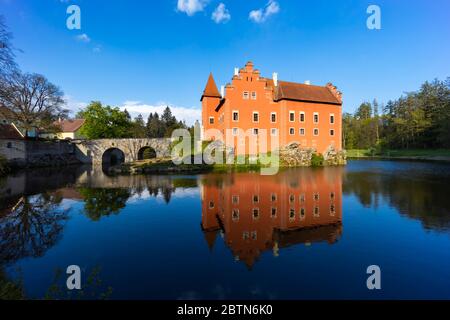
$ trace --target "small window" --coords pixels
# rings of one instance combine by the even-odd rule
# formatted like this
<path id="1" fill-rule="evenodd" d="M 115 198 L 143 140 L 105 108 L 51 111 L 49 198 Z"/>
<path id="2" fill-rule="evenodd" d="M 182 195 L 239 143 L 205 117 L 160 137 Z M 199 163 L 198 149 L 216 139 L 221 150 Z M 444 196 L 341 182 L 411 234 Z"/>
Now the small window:
<path id="1" fill-rule="evenodd" d="M 249 92 L 248 91 L 244 91 L 243 94 L 243 99 L 248 100 L 249 98 Z"/>
<path id="2" fill-rule="evenodd" d="M 295 133 L 295 129 L 294 128 L 290 128 L 289 130 L 289 134 L 292 135 L 296 134 Z"/>
<path id="3" fill-rule="evenodd" d="M 334 124 L 335 123 L 334 114 L 331 114 L 330 117 L 330 124 Z"/>
<path id="4" fill-rule="evenodd" d="M 248 240 L 249 238 L 249 233 L 250 232 L 247 231 L 243 232 L 243 238 L 244 240 Z"/>
<path id="5" fill-rule="evenodd" d="M 313 135 L 316 136 L 320 135 L 319 134 L 319 129 L 315 128 L 313 131 Z"/>
<path id="6" fill-rule="evenodd" d="M 313 201 L 319 201 L 319 193 L 314 193 L 313 199 L 315 200 Z"/>
<path id="7" fill-rule="evenodd" d="M 299 132 L 301 136 L 304 136 L 305 134 L 305 129 L 304 128 L 300 128 Z"/>
<path id="8" fill-rule="evenodd" d="M 209 202 L 209 207 L 210 209 L 214 208 L 214 202 L 212 201 Z"/>
<path id="9" fill-rule="evenodd" d="M 257 123 L 258 121 L 259 123 L 259 113 L 257 112 L 253 112 L 253 122 Z"/>
<path id="10" fill-rule="evenodd" d="M 272 207 L 271 210 L 271 217 L 274 218 L 276 217 L 277 213 L 277 209 L 276 207 Z"/>
<path id="11" fill-rule="evenodd" d="M 271 122 L 274 123 L 276 122 L 276 113 L 274 112 L 272 113 L 271 114 Z"/>
<path id="12" fill-rule="evenodd" d="M 7 143 L 7 148 L 11 149 L 12 147 L 12 143 L 10 142 Z"/>
<path id="13" fill-rule="evenodd" d="M 252 217 L 253 215 L 253 219 L 258 219 L 260 215 L 259 212 L 259 208 L 255 208 L 251 211 L 253 212 Z"/>
<path id="14" fill-rule="evenodd" d="M 259 196 L 257 195 L 253 195 L 253 203 L 259 203 Z"/>
<path id="15" fill-rule="evenodd" d="M 251 94 L 251 98 L 252 100 L 256 100 L 257 98 L 257 93 L 253 91 Z"/>
<path id="16" fill-rule="evenodd" d="M 305 215 L 305 208 L 301 208 L 300 213 L 300 219 L 304 219 Z"/>
<path id="17" fill-rule="evenodd" d="M 271 128 L 271 135 L 273 136 L 277 136 L 278 134 L 278 129 L 276 128 Z"/>
<path id="18" fill-rule="evenodd" d="M 330 215 L 333 216 L 334 216 L 336 211 L 335 212 L 335 207 L 336 206 L 332 205 L 330 207 Z"/>
<path id="19" fill-rule="evenodd" d="M 238 128 L 232 128 L 232 134 L 233 136 L 237 136 L 238 134 Z"/>
<path id="20" fill-rule="evenodd" d="M 305 113 L 304 112 L 300 112 L 300 122 L 305 122 Z"/>
<path id="21" fill-rule="evenodd" d="M 289 197 L 289 201 L 290 203 L 294 203 L 295 201 L 295 197 L 292 193 Z"/>
<path id="22" fill-rule="evenodd" d="M 271 196 L 271 201 L 273 202 L 277 201 L 277 195 L 274 193 L 272 193 Z"/>
<path id="23" fill-rule="evenodd" d="M 289 212 L 289 216 L 290 220 L 295 220 L 295 209 L 293 208 L 291 208 Z"/>
<path id="24" fill-rule="evenodd" d="M 334 131 L 332 128 L 330 131 L 330 136 L 334 136 Z"/>
<path id="25" fill-rule="evenodd" d="M 209 117 L 209 122 L 210 124 L 214 124 L 214 117 Z"/>
<path id="26" fill-rule="evenodd" d="M 253 130 L 253 134 L 256 135 L 260 134 L 259 133 L 259 132 L 258 128 L 254 128 Z"/>
<path id="27" fill-rule="evenodd" d="M 300 202 L 303 203 L 305 202 L 305 194 L 301 194 L 300 197 Z"/>
<path id="28" fill-rule="evenodd" d="M 319 123 L 319 114 L 318 113 L 314 113 L 313 118 L 313 122 L 315 123 Z"/>
<path id="29" fill-rule="evenodd" d="M 294 122 L 295 120 L 295 112 L 291 111 L 289 113 L 289 120 L 290 122 Z"/>
<path id="30" fill-rule="evenodd" d="M 233 195 L 232 198 L 232 203 L 235 204 L 239 204 L 239 196 L 237 195 Z"/>
<path id="31" fill-rule="evenodd" d="M 238 120 L 239 122 L 239 112 L 237 111 L 233 111 L 233 118 L 232 116 L 233 121 L 237 122 Z"/>
<path id="32" fill-rule="evenodd" d="M 332 192 L 330 194 L 330 200 L 332 200 L 332 202 L 335 198 L 335 194 L 336 193 Z"/>
<path id="33" fill-rule="evenodd" d="M 320 216 L 319 207 L 317 206 L 314 207 L 314 213 L 313 211 L 314 217 L 318 217 Z"/>
<path id="34" fill-rule="evenodd" d="M 257 231 L 252 231 L 251 234 L 251 239 L 253 240 L 257 240 Z"/>
<path id="35" fill-rule="evenodd" d="M 239 209 L 233 209 L 232 214 L 232 220 L 234 221 L 238 221 L 240 216 L 239 211 Z"/>

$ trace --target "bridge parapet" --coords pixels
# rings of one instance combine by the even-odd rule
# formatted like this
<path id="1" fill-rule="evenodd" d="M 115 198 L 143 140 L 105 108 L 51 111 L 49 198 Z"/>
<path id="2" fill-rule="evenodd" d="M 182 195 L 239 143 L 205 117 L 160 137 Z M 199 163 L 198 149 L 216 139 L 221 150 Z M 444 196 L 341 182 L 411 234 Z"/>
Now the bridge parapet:
<path id="1" fill-rule="evenodd" d="M 170 157 L 170 152 L 171 138 L 150 138 L 148 139 L 109 139 L 87 140 L 82 140 L 74 142 L 77 146 L 76 155 L 81 162 L 86 163 L 101 164 L 104 160 L 104 155 L 107 150 L 120 150 L 124 156 L 124 162 L 131 162 L 139 160 L 140 151 L 146 148 L 152 148 L 156 153 L 156 158 Z"/>

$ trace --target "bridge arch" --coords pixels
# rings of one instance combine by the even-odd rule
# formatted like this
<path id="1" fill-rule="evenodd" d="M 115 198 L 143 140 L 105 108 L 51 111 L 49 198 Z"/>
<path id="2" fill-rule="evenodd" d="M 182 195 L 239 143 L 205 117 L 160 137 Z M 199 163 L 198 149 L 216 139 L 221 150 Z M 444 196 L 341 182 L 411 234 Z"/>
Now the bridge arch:
<path id="1" fill-rule="evenodd" d="M 157 157 L 157 153 L 155 149 L 153 147 L 146 145 L 148 146 L 144 146 L 138 150 L 138 159 L 136 160 L 141 160 L 152 159 Z"/>
<path id="2" fill-rule="evenodd" d="M 116 147 L 112 147 L 110 148 L 105 150 L 102 155 L 102 164 L 115 165 L 121 164 L 125 162 L 125 153 L 120 149 Z"/>

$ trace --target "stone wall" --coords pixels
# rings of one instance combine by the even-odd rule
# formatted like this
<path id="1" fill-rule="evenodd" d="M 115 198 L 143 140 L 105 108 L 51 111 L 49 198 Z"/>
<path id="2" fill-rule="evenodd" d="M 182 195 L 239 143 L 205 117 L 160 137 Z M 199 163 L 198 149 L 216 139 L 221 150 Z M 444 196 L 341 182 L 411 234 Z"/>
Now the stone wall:
<path id="1" fill-rule="evenodd" d="M 46 141 L 24 140 L 16 140 L 2 139 L 0 142 L 0 154 L 4 157 L 12 167 L 24 168 L 22 167 L 38 167 L 61 166 L 80 163 L 75 154 L 75 146 L 67 141 Z"/>
<path id="2" fill-rule="evenodd" d="M 314 148 L 301 148 L 299 144 L 293 143 L 280 150 L 280 163 L 281 165 L 294 167 L 299 166 L 312 166 L 312 158 L 316 151 Z M 346 155 L 345 151 L 338 151 L 332 146 L 330 146 L 323 155 L 323 165 L 346 165 Z"/>

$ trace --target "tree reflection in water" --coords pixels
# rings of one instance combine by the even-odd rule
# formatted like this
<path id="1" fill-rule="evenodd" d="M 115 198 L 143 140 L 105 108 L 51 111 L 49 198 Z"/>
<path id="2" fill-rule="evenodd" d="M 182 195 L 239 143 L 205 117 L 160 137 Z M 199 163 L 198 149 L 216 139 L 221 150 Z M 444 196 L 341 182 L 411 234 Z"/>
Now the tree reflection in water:
<path id="1" fill-rule="evenodd" d="M 16 205 L 11 209 L 3 213 L 0 217 L 0 261 L 2 265 L 11 262 L 27 257 L 40 257 L 59 240 L 65 223 L 68 218 L 68 209 L 64 209 L 60 207 L 62 198 L 59 194 L 44 193 L 37 195 L 20 197 Z"/>
<path id="2" fill-rule="evenodd" d="M 450 198 L 448 195 L 448 181 L 440 177 L 426 176 L 419 177 L 416 173 L 413 179 L 406 174 L 387 174 L 371 172 L 348 172 L 345 177 L 344 189 L 343 190 L 344 194 L 354 194 L 364 207 L 373 207 L 376 209 L 382 201 L 386 201 L 389 205 L 394 207 L 401 213 L 411 218 L 420 220 L 425 229 L 431 229 L 439 231 L 450 231 Z"/>
<path id="3" fill-rule="evenodd" d="M 129 189 L 112 189 L 90 188 L 79 188 L 78 191 L 84 200 L 84 212 L 91 220 L 95 221 L 99 221 L 102 217 L 106 216 L 110 216 L 112 214 L 118 214 L 126 205 L 127 201 L 130 197 L 131 193 Z"/>

